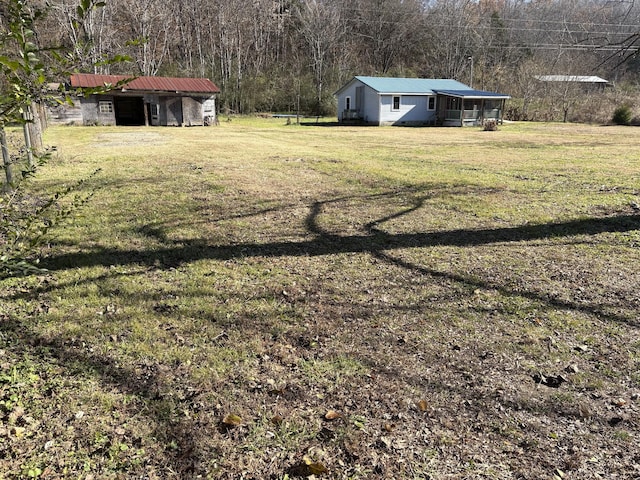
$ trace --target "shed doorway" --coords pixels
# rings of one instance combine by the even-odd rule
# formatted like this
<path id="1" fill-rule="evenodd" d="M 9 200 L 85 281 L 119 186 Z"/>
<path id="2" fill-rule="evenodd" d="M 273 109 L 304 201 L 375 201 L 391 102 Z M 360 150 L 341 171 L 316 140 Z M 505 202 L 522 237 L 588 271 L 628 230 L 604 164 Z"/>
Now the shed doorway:
<path id="1" fill-rule="evenodd" d="M 114 97 L 114 102 L 116 125 L 129 126 L 140 126 L 145 125 L 144 103 L 142 97 Z"/>

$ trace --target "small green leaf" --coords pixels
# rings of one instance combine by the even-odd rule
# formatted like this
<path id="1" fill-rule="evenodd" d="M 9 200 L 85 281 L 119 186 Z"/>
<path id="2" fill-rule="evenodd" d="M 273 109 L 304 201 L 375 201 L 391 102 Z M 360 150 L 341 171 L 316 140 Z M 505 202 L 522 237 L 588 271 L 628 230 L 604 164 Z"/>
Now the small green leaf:
<path id="1" fill-rule="evenodd" d="M 228 414 L 223 418 L 222 423 L 225 425 L 229 427 L 234 427 L 238 426 L 242 424 L 242 419 L 239 415 L 233 414 Z"/>
<path id="2" fill-rule="evenodd" d="M 12 60 L 5 56 L 0 56 L 0 64 L 1 64 L 13 71 L 17 71 L 20 67 L 20 63 L 16 61 Z"/>
<path id="3" fill-rule="evenodd" d="M 35 467 L 37 468 L 33 468 L 29 469 L 27 475 L 31 478 L 36 478 L 42 475 L 43 471 L 39 468 Z"/>

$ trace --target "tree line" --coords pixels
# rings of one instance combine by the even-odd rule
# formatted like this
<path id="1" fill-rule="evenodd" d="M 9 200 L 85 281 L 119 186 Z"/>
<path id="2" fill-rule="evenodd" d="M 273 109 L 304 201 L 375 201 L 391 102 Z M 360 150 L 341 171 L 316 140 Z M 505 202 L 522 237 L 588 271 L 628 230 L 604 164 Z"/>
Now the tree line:
<path id="1" fill-rule="evenodd" d="M 65 46 L 72 51 L 76 68 L 85 72 L 208 77 L 223 90 L 218 102 L 223 112 L 246 113 L 261 111 L 300 111 L 319 114 L 334 113 L 333 93 L 353 75 L 374 75 L 457 79 L 476 88 L 497 91 L 526 99 L 535 87 L 535 75 L 553 74 L 576 75 L 598 75 L 615 82 L 637 85 L 640 75 L 639 37 L 640 7 L 636 2 L 595 0 L 188 0 L 107 0 L 60 0 L 27 2 L 49 10 L 40 22 L 37 41 L 52 46 Z M 115 63 L 102 60 L 118 56 L 130 58 L 129 62 Z"/>

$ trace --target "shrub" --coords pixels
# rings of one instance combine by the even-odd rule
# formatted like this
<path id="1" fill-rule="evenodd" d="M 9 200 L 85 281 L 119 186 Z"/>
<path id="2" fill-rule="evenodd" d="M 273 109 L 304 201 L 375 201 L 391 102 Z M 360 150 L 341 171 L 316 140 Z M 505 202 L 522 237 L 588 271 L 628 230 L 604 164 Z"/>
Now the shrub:
<path id="1" fill-rule="evenodd" d="M 631 109 L 629 105 L 625 104 L 617 107 L 614 112 L 612 118 L 612 122 L 617 125 L 630 125 L 632 120 L 632 113 Z"/>
<path id="2" fill-rule="evenodd" d="M 485 120 L 483 123 L 483 130 L 486 131 L 496 131 L 498 130 L 498 126 L 497 121 L 493 119 L 488 119 L 490 120 Z"/>
<path id="3" fill-rule="evenodd" d="M 50 229 L 72 214 L 91 197 L 93 192 L 82 194 L 77 193 L 86 179 L 65 187 L 47 196 L 36 195 L 29 191 L 29 179 L 36 175 L 38 168 L 48 159 L 49 153 L 39 156 L 37 164 L 27 170 L 23 170 L 21 180 L 13 190 L 8 190 L 0 194 L 0 278 L 36 273 L 43 271 L 38 267 L 39 259 L 39 249 L 47 239 Z M 97 171 L 90 176 L 96 175 Z"/>

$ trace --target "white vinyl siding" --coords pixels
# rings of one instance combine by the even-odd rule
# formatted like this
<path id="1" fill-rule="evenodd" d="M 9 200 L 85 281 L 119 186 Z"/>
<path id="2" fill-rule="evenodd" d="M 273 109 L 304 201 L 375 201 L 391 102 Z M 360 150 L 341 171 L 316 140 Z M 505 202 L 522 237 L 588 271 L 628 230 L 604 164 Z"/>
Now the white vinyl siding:
<path id="1" fill-rule="evenodd" d="M 380 95 L 380 112 L 381 110 L 380 124 L 416 124 L 432 122 L 435 118 L 435 110 L 428 110 L 428 96 L 422 95 L 402 95 L 399 104 L 394 103 L 394 98 L 399 97 L 396 95 Z M 397 110 L 393 107 L 399 106 Z"/>

